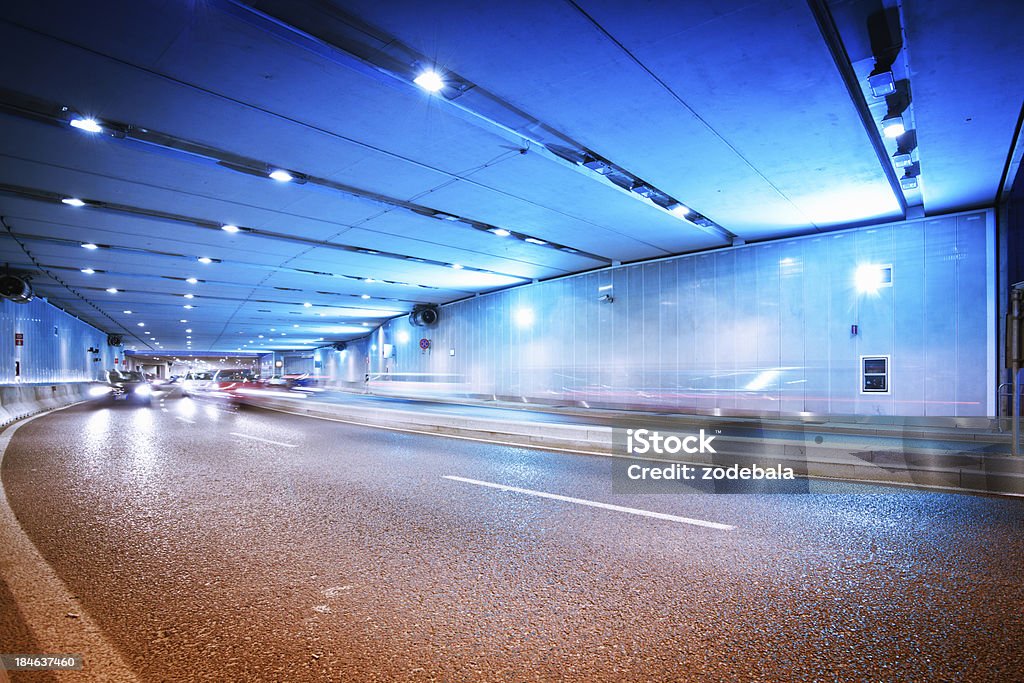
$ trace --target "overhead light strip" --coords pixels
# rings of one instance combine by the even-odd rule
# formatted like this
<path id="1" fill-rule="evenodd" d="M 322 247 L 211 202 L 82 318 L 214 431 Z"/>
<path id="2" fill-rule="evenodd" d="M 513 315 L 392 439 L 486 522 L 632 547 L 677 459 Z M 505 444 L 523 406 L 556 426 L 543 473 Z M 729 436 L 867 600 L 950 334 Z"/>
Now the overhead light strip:
<path id="1" fill-rule="evenodd" d="M 501 228 L 477 220 L 454 215 L 429 207 L 293 170 L 287 170 L 263 161 L 230 153 L 224 150 L 131 124 L 105 120 L 89 119 L 102 133 L 117 139 L 127 139 L 211 161 L 224 168 L 252 176 L 269 178 L 282 183 L 310 184 L 394 208 L 398 208 L 423 216 L 439 218 L 474 229 L 488 231 Z M 0 111 L 26 118 L 59 126 L 71 125 L 80 119 L 71 107 L 58 105 L 6 89 L 0 89 Z M 606 264 L 612 262 L 608 258 L 546 240 L 545 247 L 591 259 Z M 249 228 L 224 223 L 218 227 L 228 232 L 254 232 Z M 86 206 L 80 198 L 66 196 L 62 201 L 74 206 Z M 523 235 L 522 231 L 514 231 L 515 235 Z"/>

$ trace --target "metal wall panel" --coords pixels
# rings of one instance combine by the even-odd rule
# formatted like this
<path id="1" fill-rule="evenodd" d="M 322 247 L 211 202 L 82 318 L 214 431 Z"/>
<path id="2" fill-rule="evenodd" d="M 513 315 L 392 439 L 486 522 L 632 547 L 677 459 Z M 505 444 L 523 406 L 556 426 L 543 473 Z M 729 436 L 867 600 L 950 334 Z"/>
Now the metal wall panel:
<path id="1" fill-rule="evenodd" d="M 51 305 L 41 298 L 24 304 L 16 304 L 6 300 L 0 300 L 0 355 L 4 360 L 0 368 L 0 384 L 54 383 L 105 380 L 107 371 L 115 366 L 115 361 L 123 363 L 123 347 L 110 347 L 107 343 L 107 334 Z M 23 345 L 16 345 L 16 337 L 20 333 Z"/>
<path id="2" fill-rule="evenodd" d="M 992 325 L 986 308 L 989 211 L 927 219 L 785 240 L 608 269 L 470 298 L 444 307 L 436 328 L 413 328 L 404 316 L 385 323 L 377 336 L 350 346 L 351 357 L 387 372 L 384 381 L 402 381 L 408 393 L 496 395 L 524 400 L 586 401 L 590 406 L 602 404 L 746 412 L 884 415 L 985 415 L 988 406 L 986 391 L 991 361 L 987 349 Z M 890 393 L 864 394 L 860 389 L 860 356 L 885 354 L 891 358 Z M 892 281 L 867 292 L 857 284 L 857 269 L 865 265 L 892 266 Z M 355 372 L 350 362 L 341 378 L 342 363 L 324 363 L 325 375 L 346 382 Z M 394 344 L 396 356 L 385 360 L 373 345 Z M 428 351 L 418 349 L 421 337 L 432 341 Z M 598 300 L 606 293 L 614 297 L 612 304 Z"/>

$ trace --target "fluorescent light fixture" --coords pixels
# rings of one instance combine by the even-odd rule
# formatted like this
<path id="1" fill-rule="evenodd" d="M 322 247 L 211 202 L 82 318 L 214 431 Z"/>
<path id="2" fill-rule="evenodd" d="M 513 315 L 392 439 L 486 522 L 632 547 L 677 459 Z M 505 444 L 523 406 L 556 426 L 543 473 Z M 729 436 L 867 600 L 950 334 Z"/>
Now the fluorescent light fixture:
<path id="1" fill-rule="evenodd" d="M 691 212 L 691 210 L 686 206 L 680 203 L 675 203 L 668 208 L 668 212 L 674 216 L 679 218 L 686 219 Z"/>
<path id="2" fill-rule="evenodd" d="M 457 263 L 449 265 L 452 269 L 459 270 L 463 269 L 463 265 Z"/>
<path id="3" fill-rule="evenodd" d="M 362 294 L 360 297 L 361 299 L 366 300 L 371 298 L 371 296 L 367 294 Z"/>
<path id="4" fill-rule="evenodd" d="M 190 293 L 188 293 L 183 295 L 184 298 L 190 299 L 194 298 L 194 295 Z"/>
<path id="5" fill-rule="evenodd" d="M 106 292 L 113 294 L 119 293 L 118 292 L 119 290 L 115 288 L 111 287 L 106 289 Z"/>
<path id="6" fill-rule="evenodd" d="M 186 282 L 190 284 L 196 284 L 198 283 L 198 279 L 193 277 L 186 278 Z"/>
<path id="7" fill-rule="evenodd" d="M 413 82 L 428 92 L 437 92 L 444 88 L 445 84 L 444 80 L 436 71 L 428 69 L 422 72 L 414 78 Z"/>
<path id="8" fill-rule="evenodd" d="M 91 118 L 86 118 L 78 117 L 70 120 L 70 125 L 75 128 L 90 133 L 97 133 L 102 132 L 102 128 L 97 121 Z"/>
<path id="9" fill-rule="evenodd" d="M 908 152 L 901 152 L 897 151 L 892 157 L 894 165 L 898 168 L 905 168 L 913 165 L 912 153 Z"/>
<path id="10" fill-rule="evenodd" d="M 213 259 L 209 257 L 202 256 L 197 258 L 197 261 L 204 264 L 211 264 L 213 261 Z"/>
<path id="11" fill-rule="evenodd" d="M 190 304 L 187 304 L 183 306 L 183 308 L 191 310 L 195 307 Z"/>
<path id="12" fill-rule="evenodd" d="M 269 177 L 274 180 L 280 182 L 290 182 L 294 180 L 294 176 L 286 170 L 280 169 L 275 169 L 269 173 Z"/>
<path id="13" fill-rule="evenodd" d="M 95 270 L 91 268 L 84 268 L 80 270 L 82 271 L 80 272 L 90 275 L 95 273 Z"/>
<path id="14" fill-rule="evenodd" d="M 493 234 L 500 237 L 507 237 L 511 235 L 511 232 L 505 229 L 499 228 L 495 228 L 488 230 Z"/>
<path id="15" fill-rule="evenodd" d="M 887 138 L 894 139 L 904 134 L 906 131 L 903 119 L 901 115 L 887 116 L 882 120 L 882 129 L 883 135 Z"/>
<path id="16" fill-rule="evenodd" d="M 123 313 L 129 315 L 133 313 L 131 310 L 124 310 Z"/>
<path id="17" fill-rule="evenodd" d="M 892 71 L 881 72 L 868 77 L 868 83 L 872 96 L 876 98 L 881 98 L 896 92 L 895 80 Z"/>
<path id="18" fill-rule="evenodd" d="M 67 205 L 75 207 L 80 207 L 85 206 L 85 202 L 82 199 L 71 197 L 61 199 L 61 202 Z"/>
<path id="19" fill-rule="evenodd" d="M 308 308 L 313 306 L 312 305 L 310 302 L 304 302 L 302 306 Z"/>
<path id="20" fill-rule="evenodd" d="M 136 326 L 142 327 L 146 326 L 144 322 L 140 322 L 136 324 L 138 325 Z"/>
<path id="21" fill-rule="evenodd" d="M 180 319 L 179 322 L 182 323 L 186 323 L 189 321 L 186 319 Z"/>
<path id="22" fill-rule="evenodd" d="M 240 231 L 240 229 L 238 226 L 231 224 L 221 225 L 222 230 L 229 233 L 236 233 Z"/>
<path id="23" fill-rule="evenodd" d="M 191 328 L 187 328 L 189 329 L 186 329 L 186 333 L 192 333 L 193 330 Z"/>
<path id="24" fill-rule="evenodd" d="M 910 190 L 918 188 L 918 176 L 905 175 L 900 179 L 901 187 L 905 190 Z"/>
<path id="25" fill-rule="evenodd" d="M 545 241 L 537 238 L 531 237 L 527 237 L 524 241 L 531 244 L 543 246 L 549 244 Z"/>

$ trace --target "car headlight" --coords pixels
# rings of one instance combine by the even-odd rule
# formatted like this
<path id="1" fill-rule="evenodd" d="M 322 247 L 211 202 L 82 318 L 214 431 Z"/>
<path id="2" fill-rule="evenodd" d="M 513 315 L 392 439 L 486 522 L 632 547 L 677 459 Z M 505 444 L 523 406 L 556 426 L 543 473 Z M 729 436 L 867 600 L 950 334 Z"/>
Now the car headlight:
<path id="1" fill-rule="evenodd" d="M 112 391 L 112 387 L 106 386 L 96 386 L 90 388 L 88 393 L 92 396 L 99 396 L 110 393 Z"/>
<path id="2" fill-rule="evenodd" d="M 139 385 L 134 389 L 134 393 L 140 396 L 147 396 L 151 394 L 151 387 L 147 385 Z"/>

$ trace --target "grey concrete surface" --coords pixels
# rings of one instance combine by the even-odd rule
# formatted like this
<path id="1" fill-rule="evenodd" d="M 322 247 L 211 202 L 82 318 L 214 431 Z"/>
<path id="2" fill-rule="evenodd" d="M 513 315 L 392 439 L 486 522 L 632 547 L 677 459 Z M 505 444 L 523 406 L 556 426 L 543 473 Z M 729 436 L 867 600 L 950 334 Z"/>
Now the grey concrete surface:
<path id="1" fill-rule="evenodd" d="M 1024 679 L 1023 503 L 1015 499 L 901 491 L 853 484 L 817 483 L 808 495 L 615 495 L 611 489 L 611 459 L 554 453 L 447 438 L 385 431 L 167 396 L 153 407 L 83 405 L 41 418 L 16 433 L 1 470 L 11 506 L 33 542 L 143 681 L 298 681 L 450 680 L 499 681 L 1008 681 Z M 449 480 L 448 475 L 729 525 L 729 532 Z M 1 619 L 5 643 L 27 637 Z"/>

